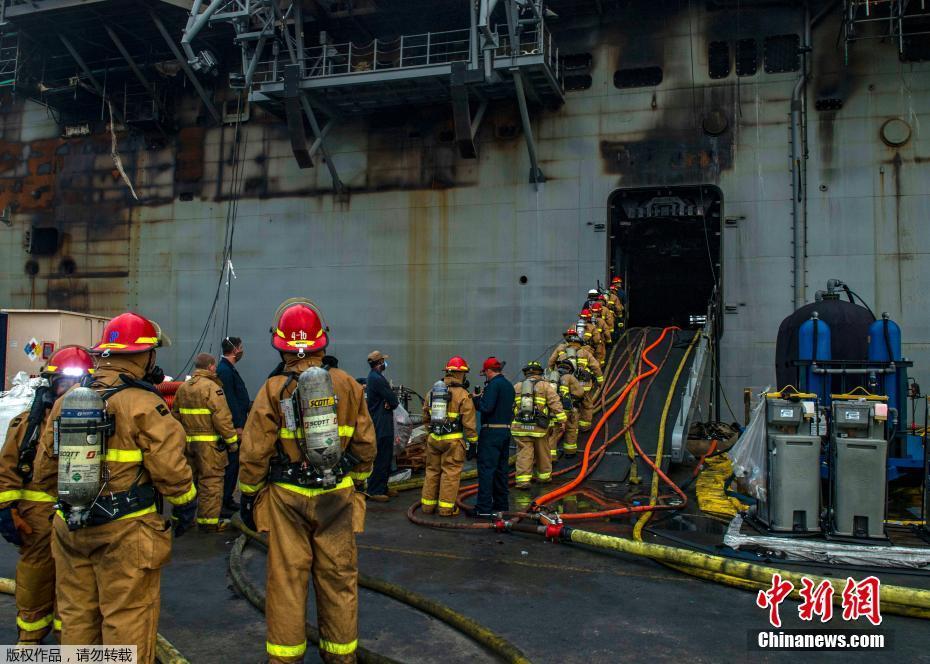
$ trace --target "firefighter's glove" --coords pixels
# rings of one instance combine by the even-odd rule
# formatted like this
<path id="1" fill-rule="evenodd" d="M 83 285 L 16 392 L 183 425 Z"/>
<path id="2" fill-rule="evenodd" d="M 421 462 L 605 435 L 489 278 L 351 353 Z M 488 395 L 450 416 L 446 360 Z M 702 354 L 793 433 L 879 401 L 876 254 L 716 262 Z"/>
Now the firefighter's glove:
<path id="1" fill-rule="evenodd" d="M 478 455 L 478 443 L 472 443 L 466 442 L 466 459 L 469 460 L 476 459 Z"/>
<path id="2" fill-rule="evenodd" d="M 254 495 L 243 494 L 240 499 L 240 516 L 243 523 L 246 527 L 253 531 L 258 531 L 254 520 L 254 507 L 256 500 L 256 496 Z"/>
<path id="3" fill-rule="evenodd" d="M 197 513 L 198 499 L 194 499 L 182 505 L 173 507 L 171 518 L 173 527 L 173 533 L 176 538 L 180 537 L 186 532 L 193 527 Z"/>
<path id="4" fill-rule="evenodd" d="M 13 507 L 9 506 L 0 510 L 0 534 L 8 542 L 17 546 L 22 546 L 23 542 L 20 533 L 15 524 L 13 516 Z"/>

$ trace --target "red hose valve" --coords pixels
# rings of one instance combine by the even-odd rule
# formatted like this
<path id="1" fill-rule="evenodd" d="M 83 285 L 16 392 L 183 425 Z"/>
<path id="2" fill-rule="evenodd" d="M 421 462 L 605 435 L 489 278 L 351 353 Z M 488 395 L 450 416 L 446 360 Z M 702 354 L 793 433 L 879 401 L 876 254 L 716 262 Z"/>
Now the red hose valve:
<path id="1" fill-rule="evenodd" d="M 558 542 L 562 540 L 562 532 L 564 527 L 564 523 L 553 523 L 545 526 L 545 538 L 546 540 Z"/>

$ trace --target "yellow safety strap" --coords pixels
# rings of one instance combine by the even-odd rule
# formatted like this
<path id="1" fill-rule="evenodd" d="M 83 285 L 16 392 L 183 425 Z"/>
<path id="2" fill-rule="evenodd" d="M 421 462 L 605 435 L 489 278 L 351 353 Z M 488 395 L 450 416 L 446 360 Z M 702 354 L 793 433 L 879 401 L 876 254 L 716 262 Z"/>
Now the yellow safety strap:
<path id="1" fill-rule="evenodd" d="M 456 412 L 447 412 L 447 415 L 448 419 L 456 419 L 460 417 L 460 413 Z"/>
<path id="2" fill-rule="evenodd" d="M 153 505 L 146 508 L 125 515 L 116 519 L 116 521 L 139 517 L 148 514 L 157 512 L 157 506 Z M 64 513 L 60 510 L 56 510 L 56 515 L 64 521 L 66 520 Z"/>
<path id="3" fill-rule="evenodd" d="M 517 483 L 523 483 L 531 481 L 532 477 L 532 475 L 516 475 L 515 479 Z"/>
<path id="4" fill-rule="evenodd" d="M 220 440 L 220 436 L 216 434 L 201 434 L 197 435 L 188 435 L 186 438 L 187 442 L 214 442 Z"/>
<path id="5" fill-rule="evenodd" d="M 174 497 L 170 496 L 166 496 L 167 500 L 173 505 L 182 505 L 188 503 L 196 497 L 197 493 L 196 486 L 192 483 L 188 490 L 179 496 Z"/>
<path id="6" fill-rule="evenodd" d="M 59 618 L 55 618 L 53 622 L 53 629 L 60 632 L 62 629 L 62 622 Z"/>
<path id="7" fill-rule="evenodd" d="M 219 523 L 219 518 L 199 518 L 199 516 L 196 520 L 197 524 L 211 525 Z"/>
<path id="8" fill-rule="evenodd" d="M 143 452 L 139 449 L 126 450 L 124 449 L 108 449 L 105 456 L 105 461 L 109 462 L 128 463 L 141 462 L 143 458 Z"/>
<path id="9" fill-rule="evenodd" d="M 433 500 L 422 498 L 421 499 L 421 504 L 429 506 L 432 506 L 437 504 L 437 500 Z"/>
<path id="10" fill-rule="evenodd" d="M 246 494 L 251 494 L 256 493 L 260 490 L 265 486 L 265 481 L 262 481 L 257 484 L 253 485 L 244 483 L 240 480 L 238 484 L 241 491 Z"/>
<path id="11" fill-rule="evenodd" d="M 599 383 L 603 383 L 604 381 L 604 377 L 603 375 L 596 377 L 596 382 Z"/>
<path id="12" fill-rule="evenodd" d="M 536 476 L 540 480 L 546 480 L 551 478 L 551 472 L 549 473 L 540 473 Z"/>
<path id="13" fill-rule="evenodd" d="M 8 490 L 0 492 L 0 503 L 8 502 L 18 500 L 22 497 L 22 490 Z"/>
<path id="14" fill-rule="evenodd" d="M 347 643 L 337 643 L 321 638 L 319 644 L 320 649 L 326 652 L 337 655 L 348 655 L 353 653 L 356 651 L 358 643 L 357 639 Z"/>
<path id="15" fill-rule="evenodd" d="M 45 492 L 29 490 L 22 490 L 22 500 L 45 503 L 49 502 L 53 503 L 57 501 L 56 497 Z"/>
<path id="16" fill-rule="evenodd" d="M 450 509 L 455 507 L 455 503 L 453 502 L 448 502 L 440 500 L 439 499 L 438 504 L 440 508 L 446 508 Z"/>
<path id="17" fill-rule="evenodd" d="M 468 442 L 477 442 L 479 439 L 479 437 L 477 436 L 471 436 L 467 437 L 467 439 Z"/>
<path id="18" fill-rule="evenodd" d="M 556 414 L 552 416 L 553 421 L 559 422 L 568 420 L 567 419 L 567 415 L 563 412 Z"/>
<path id="19" fill-rule="evenodd" d="M 579 425 L 584 427 L 585 426 L 590 426 L 591 424 L 591 422 L 589 421 L 585 421 L 579 420 Z"/>
<path id="20" fill-rule="evenodd" d="M 238 434 L 234 434 L 234 435 L 228 438 L 224 439 L 224 442 L 229 445 L 233 444 L 238 442 Z"/>
<path id="21" fill-rule="evenodd" d="M 185 415 L 212 415 L 212 411 L 207 408 L 179 408 L 180 414 Z"/>
<path id="22" fill-rule="evenodd" d="M 446 434 L 442 435 L 430 434 L 430 436 L 433 440 L 440 441 L 462 439 L 464 436 L 462 432 L 453 432 L 455 433 Z"/>
<path id="23" fill-rule="evenodd" d="M 526 431 L 519 430 L 521 431 L 513 431 L 512 433 L 514 438 L 529 437 L 543 437 L 548 435 L 548 432 Z M 514 423 L 512 426 L 516 427 L 519 423 Z"/>
<path id="24" fill-rule="evenodd" d="M 143 509 L 120 517 L 115 520 L 124 520 L 141 516 L 152 513 L 156 513 L 157 509 L 155 505 L 151 506 Z"/>
<path id="25" fill-rule="evenodd" d="M 266 652 L 270 655 L 276 657 L 298 657 L 304 655 L 306 651 L 307 645 L 306 640 L 301 644 L 292 646 L 275 644 L 266 641 Z"/>
<path id="26" fill-rule="evenodd" d="M 18 627 L 23 630 L 28 631 L 36 631 L 44 629 L 53 623 L 54 618 L 53 614 L 49 614 L 43 617 L 38 620 L 30 622 L 23 620 L 21 617 L 17 616 L 16 621 Z"/>
<path id="27" fill-rule="evenodd" d="M 573 451 L 577 450 L 577 444 L 568 443 L 564 443 L 563 446 L 563 450 L 569 451 Z"/>
<path id="28" fill-rule="evenodd" d="M 360 472 L 351 471 L 348 476 L 355 481 L 360 481 L 368 479 L 372 473 L 372 471 L 368 471 Z"/>
<path id="29" fill-rule="evenodd" d="M 294 485 L 277 482 L 275 484 L 282 488 L 306 497 L 314 497 L 336 491 L 345 489 L 354 488 L 354 483 L 351 477 L 347 475 L 333 488 L 321 489 L 314 489 L 302 487 Z"/>

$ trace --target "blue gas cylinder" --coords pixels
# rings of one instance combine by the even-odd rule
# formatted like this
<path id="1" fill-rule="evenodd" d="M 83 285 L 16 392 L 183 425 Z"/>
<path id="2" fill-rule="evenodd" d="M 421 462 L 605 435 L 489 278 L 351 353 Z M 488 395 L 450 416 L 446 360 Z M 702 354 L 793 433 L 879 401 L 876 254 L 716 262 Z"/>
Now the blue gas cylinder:
<path id="1" fill-rule="evenodd" d="M 820 319 L 815 311 L 810 319 L 801 324 L 798 333 L 798 360 L 818 361 L 831 359 L 831 333 L 829 325 Z M 830 389 L 832 381 L 828 374 L 818 374 L 814 373 L 811 366 L 804 366 L 800 370 L 801 382 L 800 389 L 804 392 L 809 392 L 817 394 L 824 405 L 830 405 Z"/>
<path id="2" fill-rule="evenodd" d="M 902 360 L 902 346 L 901 331 L 899 325 L 890 318 L 887 312 L 883 312 L 882 318 L 872 323 L 869 328 L 868 358 L 870 362 L 888 363 Z M 907 385 L 907 377 L 906 370 L 902 367 L 896 372 L 882 375 L 879 381 L 883 394 L 887 395 L 889 408 L 900 409 L 906 397 Z"/>

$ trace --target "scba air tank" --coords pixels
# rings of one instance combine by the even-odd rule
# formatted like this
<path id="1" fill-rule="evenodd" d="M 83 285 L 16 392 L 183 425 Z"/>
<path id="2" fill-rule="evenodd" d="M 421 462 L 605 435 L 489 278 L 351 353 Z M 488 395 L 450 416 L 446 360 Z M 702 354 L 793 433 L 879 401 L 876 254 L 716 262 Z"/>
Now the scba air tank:
<path id="1" fill-rule="evenodd" d="M 831 359 L 831 331 L 829 325 L 818 317 L 815 311 L 810 319 L 801 324 L 798 333 L 798 360 L 814 362 Z M 826 404 L 830 403 L 831 380 L 829 374 L 818 374 L 813 372 L 813 365 L 803 366 L 801 371 L 802 383 L 800 387 L 802 392 L 812 392 L 819 396 L 822 403 Z"/>
<path id="2" fill-rule="evenodd" d="M 86 387 L 76 387 L 63 396 L 60 414 L 54 425 L 55 442 L 58 453 L 58 494 L 60 500 L 76 512 L 86 510 L 100 494 L 102 478 L 101 468 L 105 453 L 105 428 L 106 420 L 105 403 L 95 391 Z"/>
<path id="3" fill-rule="evenodd" d="M 448 406 L 450 399 L 448 387 L 444 381 L 438 380 L 434 385 L 431 391 L 430 398 L 430 420 L 432 425 L 440 425 L 445 423 L 448 418 Z"/>
<path id="4" fill-rule="evenodd" d="M 902 360 L 902 337 L 899 325 L 890 318 L 886 311 L 880 319 L 872 323 L 869 328 L 868 351 L 868 361 L 878 363 L 890 363 Z M 884 374 L 879 378 L 880 392 L 887 395 L 889 408 L 899 410 L 906 397 L 907 383 L 906 369 L 900 368 L 893 373 Z"/>
<path id="5" fill-rule="evenodd" d="M 304 437 L 303 451 L 310 464 L 319 471 L 329 471 L 337 467 L 342 456 L 343 449 L 339 435 L 335 393 L 331 376 L 327 370 L 320 367 L 311 367 L 300 374 L 298 381 L 298 390 Z"/>

